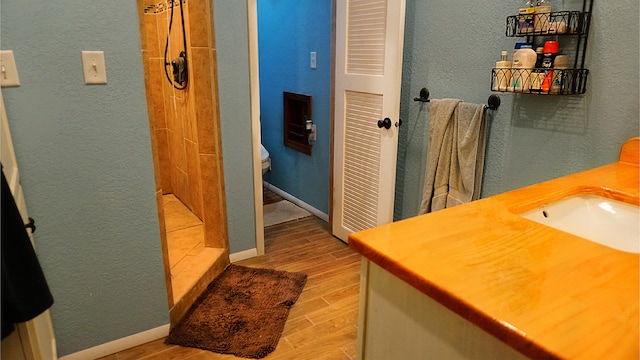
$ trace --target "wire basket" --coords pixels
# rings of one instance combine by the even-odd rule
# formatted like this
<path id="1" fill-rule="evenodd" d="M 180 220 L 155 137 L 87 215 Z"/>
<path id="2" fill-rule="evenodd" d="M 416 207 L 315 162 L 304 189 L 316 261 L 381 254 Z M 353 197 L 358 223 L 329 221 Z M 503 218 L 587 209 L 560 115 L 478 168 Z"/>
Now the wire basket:
<path id="1" fill-rule="evenodd" d="M 506 29 L 506 37 L 519 37 L 543 35 L 580 35 L 588 33 L 588 26 L 590 13 L 586 12 L 572 11 L 562 11 L 558 12 L 514 15 L 507 18 Z"/>
<path id="2" fill-rule="evenodd" d="M 529 94 L 550 95 L 569 95 L 584 94 L 586 91 L 587 78 L 589 73 L 588 69 L 526 69 L 492 68 L 491 91 Z"/>

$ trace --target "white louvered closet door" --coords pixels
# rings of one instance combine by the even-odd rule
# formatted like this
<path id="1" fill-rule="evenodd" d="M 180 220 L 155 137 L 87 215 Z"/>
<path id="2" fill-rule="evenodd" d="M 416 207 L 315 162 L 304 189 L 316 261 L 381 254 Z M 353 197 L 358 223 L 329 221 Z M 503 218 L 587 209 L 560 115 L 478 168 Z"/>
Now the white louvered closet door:
<path id="1" fill-rule="evenodd" d="M 334 235 L 346 242 L 350 233 L 392 222 L 393 210 L 398 130 L 405 8 L 405 0 L 338 0 L 336 11 L 336 53 L 333 182 L 332 231 Z M 391 119 L 391 128 L 379 127 L 378 120 Z"/>

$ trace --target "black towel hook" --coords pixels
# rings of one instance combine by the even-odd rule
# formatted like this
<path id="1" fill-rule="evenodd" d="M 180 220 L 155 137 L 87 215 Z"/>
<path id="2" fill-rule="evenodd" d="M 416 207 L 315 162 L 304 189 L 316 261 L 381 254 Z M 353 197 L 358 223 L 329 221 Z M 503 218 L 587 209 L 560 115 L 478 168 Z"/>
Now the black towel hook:
<path id="1" fill-rule="evenodd" d="M 420 90 L 420 97 L 418 97 L 414 98 L 414 101 L 426 102 L 430 102 L 429 95 L 429 90 L 425 87 Z"/>
<path id="2" fill-rule="evenodd" d="M 485 105 L 485 109 L 493 110 L 497 110 L 501 103 L 501 100 L 499 96 L 494 94 L 493 94 L 489 96 L 487 105 Z"/>

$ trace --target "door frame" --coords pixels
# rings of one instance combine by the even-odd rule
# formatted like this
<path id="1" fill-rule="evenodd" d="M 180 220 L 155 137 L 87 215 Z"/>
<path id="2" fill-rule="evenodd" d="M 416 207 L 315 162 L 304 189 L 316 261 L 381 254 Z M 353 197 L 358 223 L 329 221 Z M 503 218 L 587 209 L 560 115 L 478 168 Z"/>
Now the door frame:
<path id="1" fill-rule="evenodd" d="M 264 233 L 262 177 L 261 154 L 260 110 L 259 58 L 258 41 L 258 31 L 257 0 L 247 0 L 247 11 L 249 46 L 249 65 L 250 97 L 251 129 L 254 200 L 255 230 L 257 256 L 264 255 L 265 251 L 264 238 Z"/>
<path id="2" fill-rule="evenodd" d="M 255 229 L 257 256 L 265 254 L 264 235 L 263 202 L 261 156 L 260 107 L 259 57 L 258 40 L 258 33 L 257 0 L 247 0 L 249 47 L 249 65 L 252 143 L 252 150 L 253 168 Z M 331 34 L 330 89 L 330 108 L 329 131 L 330 151 L 329 184 L 328 223 L 332 225 L 333 179 L 333 164 L 334 124 L 335 84 L 336 14 L 337 0 L 331 0 L 332 14 Z"/>
<path id="3" fill-rule="evenodd" d="M 194 161 L 199 165 L 197 178 L 202 184 L 202 198 L 215 199 L 204 203 L 205 209 L 209 207 L 214 211 L 204 211 L 203 221 L 204 227 L 204 247 L 221 249 L 217 258 L 210 258 L 211 264 L 195 283 L 179 299 L 174 299 L 173 288 L 168 252 L 168 248 L 162 192 L 162 183 L 159 171 L 160 167 L 154 105 L 162 103 L 164 107 L 164 100 L 158 96 L 159 90 L 150 85 L 157 77 L 164 84 L 164 74 L 152 71 L 147 36 L 156 36 L 155 34 L 149 35 L 143 6 L 143 2 L 139 1 L 137 7 L 140 39 L 141 39 L 146 98 L 155 178 L 156 201 L 158 213 L 160 236 L 170 321 L 173 326 L 180 320 L 206 287 L 230 263 L 225 193 L 224 188 L 222 152 L 221 153 L 220 114 L 216 106 L 218 96 L 217 81 L 215 69 L 215 55 L 211 54 L 201 67 L 202 71 L 208 71 L 212 81 L 208 87 L 203 80 L 200 90 L 204 90 L 199 96 L 202 105 L 211 104 L 212 114 L 195 117 L 195 125 L 199 126 L 203 120 L 213 121 L 212 135 L 207 138 L 214 143 L 208 145 L 214 150 L 209 149 L 201 155 L 198 150 L 196 157 L 203 155 L 211 158 L 208 162 Z M 215 31 L 213 27 L 213 14 L 212 3 L 208 0 L 197 0 L 198 5 L 206 7 L 206 16 L 201 16 L 197 22 L 192 18 L 190 24 L 184 24 L 190 28 L 199 24 L 201 29 L 206 29 L 210 48 L 214 43 Z M 188 52 L 194 48 L 189 41 Z M 189 73 L 195 69 L 193 61 Z M 210 97 L 204 91 L 211 91 Z M 196 78 L 192 73 L 190 79 Z"/>
<path id="4" fill-rule="evenodd" d="M 333 227 L 334 216 L 333 211 L 333 202 L 334 164 L 335 123 L 335 93 L 336 61 L 336 39 L 337 23 L 336 19 L 337 5 L 337 0 L 331 0 L 332 4 L 332 20 L 331 29 L 332 33 L 331 38 L 331 55 L 330 70 L 331 74 L 330 85 L 330 145 L 329 185 L 329 194 L 328 213 L 329 217 L 328 224 L 331 230 Z"/>
<path id="5" fill-rule="evenodd" d="M 49 308 L 29 321 L 15 324 L 15 331 L 8 337 L 3 340 L 3 345 L 14 351 L 21 352 L 25 360 L 52 358 L 57 358 L 57 349 L 56 340 Z M 2 92 L 0 89 L 0 110 L 1 124 L 2 152 L 3 166 L 8 167 L 14 167 L 10 175 L 6 173 L 7 177 L 7 181 L 16 200 L 16 204 L 24 221 L 28 214 L 22 188 L 20 181 L 20 175 L 18 166 L 3 98 Z M 29 237 L 33 246 L 35 247 L 32 231 L 28 231 Z M 12 342 L 4 342 L 11 338 Z"/>

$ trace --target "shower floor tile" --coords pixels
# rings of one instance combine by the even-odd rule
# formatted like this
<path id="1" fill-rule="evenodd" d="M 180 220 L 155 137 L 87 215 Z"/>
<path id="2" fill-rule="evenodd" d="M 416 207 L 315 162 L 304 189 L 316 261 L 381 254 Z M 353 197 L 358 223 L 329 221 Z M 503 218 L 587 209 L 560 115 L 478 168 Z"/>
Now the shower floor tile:
<path id="1" fill-rule="evenodd" d="M 174 301 L 177 302 L 195 283 L 211 264 L 210 260 L 211 256 L 207 256 L 207 251 L 215 251 L 204 246 L 204 228 L 202 222 L 178 199 L 173 194 L 163 196 L 168 251 Z"/>

